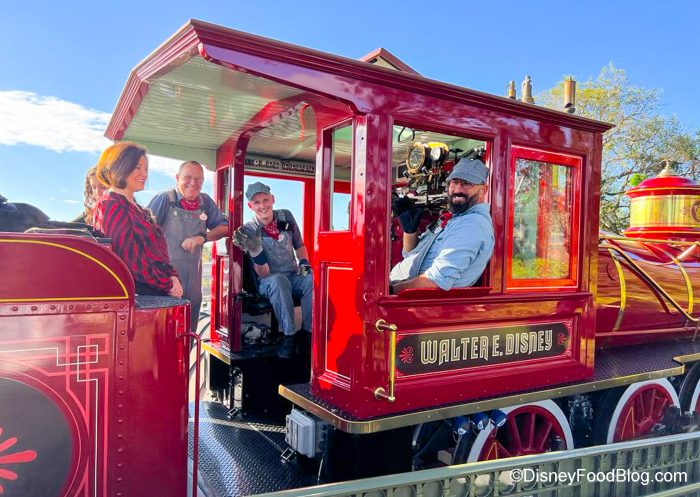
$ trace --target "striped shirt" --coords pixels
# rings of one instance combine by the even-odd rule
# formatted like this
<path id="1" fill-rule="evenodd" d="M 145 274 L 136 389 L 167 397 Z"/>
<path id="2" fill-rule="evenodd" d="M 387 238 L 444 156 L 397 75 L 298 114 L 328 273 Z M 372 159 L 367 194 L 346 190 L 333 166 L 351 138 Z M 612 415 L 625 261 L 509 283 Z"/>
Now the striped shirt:
<path id="1" fill-rule="evenodd" d="M 165 294 L 173 287 L 171 277 L 178 274 L 170 263 L 166 241 L 161 229 L 156 225 L 149 211 L 128 201 L 123 195 L 113 192 L 108 192 L 100 200 L 94 210 L 94 227 L 111 239 L 111 245 L 113 250 L 126 264 L 138 286 L 139 283 Z"/>

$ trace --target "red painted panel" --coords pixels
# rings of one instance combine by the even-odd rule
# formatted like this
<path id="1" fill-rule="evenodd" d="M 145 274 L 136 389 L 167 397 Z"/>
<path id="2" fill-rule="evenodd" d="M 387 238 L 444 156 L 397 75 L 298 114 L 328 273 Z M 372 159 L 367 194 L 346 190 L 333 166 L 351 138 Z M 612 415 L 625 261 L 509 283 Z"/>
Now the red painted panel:
<path id="1" fill-rule="evenodd" d="M 111 300 L 128 298 L 128 293 L 133 291 L 132 279 L 126 267 L 116 255 L 85 237 L 52 235 L 39 237 L 24 234 L 2 233 L 0 239 L 0 272 L 3 276 L 3 283 L 0 287 L 0 301 L 56 301 L 79 300 Z M 89 275 L 89 283 L 79 276 Z"/>
<path id="2" fill-rule="evenodd" d="M 326 382 L 339 384 L 349 389 L 354 376 L 358 374 L 355 360 L 361 349 L 362 331 L 362 321 L 354 306 L 348 303 L 347 296 L 357 294 L 357 282 L 351 266 L 346 263 L 333 263 L 325 260 L 321 265 L 322 275 L 320 279 L 323 291 L 319 310 L 323 321 L 321 325 L 322 335 L 318 337 L 317 344 L 324 350 L 324 354 L 319 356 L 319 369 L 323 371 L 319 379 L 322 388 Z"/>
<path id="3" fill-rule="evenodd" d="M 112 392 L 113 334 L 119 316 L 128 317 L 128 312 L 111 303 L 107 311 L 89 312 L 86 305 L 97 306 L 98 302 L 75 304 L 71 311 L 66 304 L 51 311 L 51 305 L 0 306 L 0 397 L 12 401 L 0 404 L 0 424 L 6 437 L 17 437 L 21 442 L 16 448 L 36 452 L 34 463 L 16 467 L 18 477 L 16 481 L 0 481 L 8 495 L 87 496 L 107 494 L 108 485 L 105 477 L 108 466 L 107 442 L 104 434 L 112 428 L 109 416 L 109 398 Z M 41 412 L 40 404 L 43 400 L 56 413 Z M 49 437 L 56 446 L 48 445 L 42 440 L 44 436 Z M 47 434 L 45 423 L 54 428 Z M 41 434 L 41 439 L 34 439 L 36 434 Z M 57 432 L 65 432 L 57 439 Z"/>
<path id="4" fill-rule="evenodd" d="M 110 469 L 108 475 L 110 487 L 127 495 L 166 495 L 176 497 L 186 497 L 187 491 L 188 366 L 187 361 L 189 347 L 177 336 L 189 330 L 189 306 L 178 306 L 169 308 L 137 309 L 133 316 L 133 325 L 127 335 L 117 334 L 117 354 L 113 372 L 114 389 L 111 398 L 111 418 L 116 425 L 109 433 L 109 453 Z"/>
<path id="5" fill-rule="evenodd" d="M 17 478 L 7 483 L 0 481 L 6 495 L 78 496 L 111 495 L 186 495 L 187 463 L 187 350 L 178 336 L 189 329 L 189 307 L 167 298 L 171 307 L 133 310 L 133 282 L 124 265 L 107 247 L 83 238 L 48 235 L 3 235 L 3 239 L 25 240 L 23 257 L 42 263 L 43 272 L 29 271 L 22 276 L 33 285 L 27 285 L 11 278 L 3 289 L 8 298 L 0 303 L 0 398 L 11 398 L 12 402 L 0 402 L 0 444 L 5 435 L 21 440 L 16 457 L 25 459 L 16 463 Z M 80 299 L 61 297 L 44 302 L 44 290 L 55 291 L 65 287 L 64 272 L 72 275 L 72 284 L 90 295 L 104 289 L 104 282 L 93 278 L 94 271 L 105 271 L 114 281 L 121 276 L 128 293 L 124 298 L 113 300 Z M 66 253 L 78 255 L 71 263 L 81 265 L 86 258 L 95 267 L 76 272 L 57 263 Z M 0 242 L 0 260 L 7 260 L 17 244 Z M 32 287 L 36 288 L 37 300 L 24 300 L 14 297 Z M 55 264 L 45 265 L 38 257 L 49 257 Z"/>

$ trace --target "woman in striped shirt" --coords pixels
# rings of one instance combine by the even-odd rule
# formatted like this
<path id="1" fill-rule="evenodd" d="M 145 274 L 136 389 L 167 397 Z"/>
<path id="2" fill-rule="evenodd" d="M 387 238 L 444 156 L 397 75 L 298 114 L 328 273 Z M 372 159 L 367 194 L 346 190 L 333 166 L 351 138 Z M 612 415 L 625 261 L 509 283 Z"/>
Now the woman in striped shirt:
<path id="1" fill-rule="evenodd" d="M 170 263 L 165 238 L 149 212 L 138 204 L 133 196 L 135 192 L 143 190 L 148 176 L 148 161 L 145 148 L 133 142 L 121 142 L 107 148 L 101 155 L 97 165 L 96 177 L 109 187 L 108 193 L 101 198 L 94 211 L 94 227 L 110 238 L 113 251 L 122 258 L 128 267 L 134 279 L 136 294 L 182 296 L 183 290 L 176 271 Z"/>

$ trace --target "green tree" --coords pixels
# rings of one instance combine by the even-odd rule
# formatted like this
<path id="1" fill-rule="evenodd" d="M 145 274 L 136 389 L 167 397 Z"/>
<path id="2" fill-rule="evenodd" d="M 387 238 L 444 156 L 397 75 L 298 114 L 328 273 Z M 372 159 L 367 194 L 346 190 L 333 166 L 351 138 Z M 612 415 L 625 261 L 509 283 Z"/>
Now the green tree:
<path id="1" fill-rule="evenodd" d="M 610 64 L 602 69 L 597 79 L 579 83 L 576 94 L 576 114 L 616 125 L 604 135 L 601 189 L 600 228 L 605 231 L 620 233 L 629 225 L 629 200 L 623 193 L 644 178 L 656 176 L 661 169 L 663 160 L 675 161 L 677 173 L 698 181 L 700 170 L 700 131 L 683 129 L 675 116 L 667 117 L 661 114 L 661 91 L 657 89 L 648 89 L 632 85 L 627 78 L 625 71 Z M 553 88 L 538 95 L 536 101 L 540 104 L 550 108 L 561 109 L 565 77 Z"/>

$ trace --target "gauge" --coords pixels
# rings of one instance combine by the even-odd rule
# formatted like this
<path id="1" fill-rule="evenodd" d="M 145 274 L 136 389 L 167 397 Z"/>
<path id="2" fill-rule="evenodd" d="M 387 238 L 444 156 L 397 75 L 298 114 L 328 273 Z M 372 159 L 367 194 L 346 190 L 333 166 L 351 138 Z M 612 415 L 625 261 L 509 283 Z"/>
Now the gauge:
<path id="1" fill-rule="evenodd" d="M 445 143 L 441 142 L 429 142 L 427 147 L 430 147 L 430 157 L 434 166 L 438 166 L 442 164 L 447 157 L 449 152 L 449 147 Z"/>
<path id="2" fill-rule="evenodd" d="M 410 174 L 417 174 L 424 164 L 426 160 L 426 147 L 423 143 L 417 142 L 411 146 L 408 152 L 406 162 L 407 169 Z"/>

